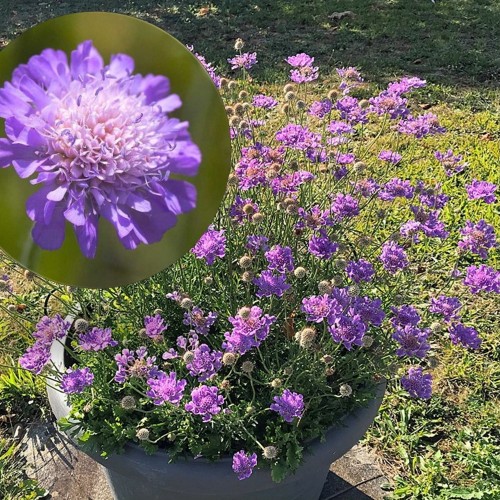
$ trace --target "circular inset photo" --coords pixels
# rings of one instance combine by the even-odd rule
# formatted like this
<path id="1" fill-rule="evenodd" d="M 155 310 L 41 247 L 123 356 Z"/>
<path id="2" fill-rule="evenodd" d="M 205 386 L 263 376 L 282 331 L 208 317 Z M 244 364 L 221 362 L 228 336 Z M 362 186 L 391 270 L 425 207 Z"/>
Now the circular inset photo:
<path id="1" fill-rule="evenodd" d="M 49 20 L 27 31 L 0 52 L 0 246 L 10 257 L 36 273 L 54 281 L 78 287 L 103 288 L 128 284 L 148 277 L 166 268 L 192 248 L 213 220 L 224 194 L 231 162 L 229 127 L 223 103 L 216 86 L 195 56 L 179 41 L 153 25 L 125 15 L 98 12 L 73 14 Z"/>

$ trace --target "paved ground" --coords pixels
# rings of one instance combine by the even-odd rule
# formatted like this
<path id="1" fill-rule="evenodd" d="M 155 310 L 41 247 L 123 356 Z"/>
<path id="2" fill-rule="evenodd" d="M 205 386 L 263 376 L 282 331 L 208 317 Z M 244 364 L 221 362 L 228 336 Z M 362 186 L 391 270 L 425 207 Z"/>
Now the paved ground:
<path id="1" fill-rule="evenodd" d="M 50 498 L 61 500 L 113 500 L 101 466 L 79 451 L 51 426 L 32 427 L 23 438 L 24 452 L 28 465 L 28 475 L 38 480 L 40 485 L 50 493 Z M 357 446 L 331 466 L 320 500 L 382 500 L 385 492 L 379 487 L 387 481 L 376 464 L 375 456 L 366 448 Z"/>

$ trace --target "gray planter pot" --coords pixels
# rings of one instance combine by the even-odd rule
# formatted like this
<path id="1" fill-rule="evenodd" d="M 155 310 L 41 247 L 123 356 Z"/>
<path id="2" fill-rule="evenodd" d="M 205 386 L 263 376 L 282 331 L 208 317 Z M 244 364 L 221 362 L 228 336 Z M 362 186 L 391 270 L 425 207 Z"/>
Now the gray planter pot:
<path id="1" fill-rule="evenodd" d="M 245 480 L 239 481 L 232 470 L 232 458 L 228 457 L 213 463 L 203 459 L 180 459 L 174 463 L 168 463 L 168 457 L 166 453 L 147 455 L 137 446 L 132 443 L 126 446 L 125 453 L 104 459 L 96 454 L 90 456 L 105 467 L 107 477 L 116 499 L 121 500 L 270 500 L 318 500 L 325 482 L 330 464 L 341 457 L 359 441 L 373 421 L 381 404 L 385 391 L 385 383 L 381 383 L 375 397 L 368 406 L 348 414 L 339 425 L 331 428 L 327 433 L 325 442 L 313 441 L 309 446 L 302 465 L 295 474 L 278 483 L 272 481 L 269 469 L 254 469 L 252 476 Z M 48 387 L 48 395 L 52 410 L 57 419 L 67 416 L 70 410 L 64 394 Z M 55 342 L 52 349 L 52 359 L 61 370 L 64 366 L 64 349 L 62 344 Z"/>

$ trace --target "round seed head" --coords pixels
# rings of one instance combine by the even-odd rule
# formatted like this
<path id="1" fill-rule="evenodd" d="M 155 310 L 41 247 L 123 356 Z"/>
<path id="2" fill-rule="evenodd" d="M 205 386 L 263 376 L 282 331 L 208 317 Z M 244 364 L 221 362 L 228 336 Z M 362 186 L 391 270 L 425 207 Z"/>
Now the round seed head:
<path id="1" fill-rule="evenodd" d="M 220 384 L 220 388 L 223 390 L 229 390 L 231 388 L 231 384 L 230 384 L 229 380 L 225 379 Z"/>
<path id="2" fill-rule="evenodd" d="M 9 304 L 7 307 L 8 311 L 11 312 L 16 312 L 17 310 L 17 306 L 14 304 Z"/>
<path id="3" fill-rule="evenodd" d="M 282 108 L 283 113 L 288 114 L 290 110 L 290 108 L 289 104 L 285 103 Z"/>
<path id="4" fill-rule="evenodd" d="M 234 174 L 230 174 L 228 177 L 228 185 L 233 186 L 237 186 L 239 182 L 239 178 Z"/>
<path id="5" fill-rule="evenodd" d="M 368 348 L 372 346 L 374 342 L 373 336 L 365 335 L 362 340 L 363 344 L 364 347 Z"/>
<path id="6" fill-rule="evenodd" d="M 362 109 L 366 109 L 369 105 L 370 104 L 368 100 L 367 99 L 363 99 L 359 101 L 359 105 Z"/>
<path id="7" fill-rule="evenodd" d="M 304 279 L 307 273 L 306 269 L 302 267 L 297 267 L 294 271 L 294 276 L 298 279 Z"/>
<path id="8" fill-rule="evenodd" d="M 336 259 L 334 262 L 334 266 L 336 269 L 343 270 L 345 269 L 347 265 L 347 261 L 344 259 Z"/>
<path id="9" fill-rule="evenodd" d="M 237 87 L 237 82 L 235 81 L 229 81 L 228 86 L 229 89 L 232 90 L 236 89 Z"/>
<path id="10" fill-rule="evenodd" d="M 243 104 L 244 103 L 236 103 L 234 106 L 235 114 L 239 116 L 241 116 L 243 115 L 245 110 Z"/>
<path id="11" fill-rule="evenodd" d="M 298 100 L 296 103 L 296 108 L 300 110 L 305 109 L 306 105 L 306 103 L 302 100 Z"/>
<path id="12" fill-rule="evenodd" d="M 292 91 L 290 91 L 285 94 L 285 100 L 290 101 L 294 100 L 296 98 L 296 94 Z"/>
<path id="13" fill-rule="evenodd" d="M 78 332 L 83 332 L 87 331 L 89 327 L 89 322 L 82 318 L 79 318 L 75 321 L 74 325 L 75 331 Z"/>
<path id="14" fill-rule="evenodd" d="M 24 272 L 24 278 L 29 281 L 33 280 L 34 278 L 34 273 L 31 271 L 27 269 Z"/>
<path id="15" fill-rule="evenodd" d="M 322 280 L 318 285 L 318 289 L 321 294 L 330 294 L 332 291 L 332 286 L 330 282 L 325 280 Z"/>
<path id="16" fill-rule="evenodd" d="M 304 348 L 308 348 L 312 346 L 316 337 L 316 331 L 312 328 L 304 328 L 301 332 L 300 338 L 299 341 L 299 345 Z"/>
<path id="17" fill-rule="evenodd" d="M 169 432 L 166 437 L 167 437 L 167 439 L 171 442 L 173 442 L 176 438 L 176 434 L 173 432 Z"/>
<path id="18" fill-rule="evenodd" d="M 294 90 L 294 85 L 290 83 L 284 86 L 283 91 L 285 94 Z"/>
<path id="19" fill-rule="evenodd" d="M 157 308 L 157 310 L 156 308 L 153 312 L 154 315 L 161 315 L 163 313 L 162 309 Z"/>
<path id="20" fill-rule="evenodd" d="M 131 410 L 136 408 L 136 401 L 134 397 L 129 395 L 123 397 L 120 403 L 121 407 L 126 410 Z"/>
<path id="21" fill-rule="evenodd" d="M 276 388 L 277 388 L 281 387 L 282 383 L 282 380 L 278 378 L 271 380 L 271 387 Z"/>
<path id="22" fill-rule="evenodd" d="M 343 280 L 341 276 L 334 276 L 331 281 L 331 282 L 334 287 L 339 287 L 343 284 Z"/>
<path id="23" fill-rule="evenodd" d="M 241 368 L 244 373 L 250 373 L 253 371 L 254 367 L 254 363 L 250 361 L 244 361 L 242 364 Z"/>
<path id="24" fill-rule="evenodd" d="M 250 103 L 246 102 L 242 104 L 244 105 L 243 106 L 245 111 L 249 111 L 252 107 Z"/>
<path id="25" fill-rule="evenodd" d="M 255 214 L 255 209 L 253 205 L 254 204 L 248 203 L 243 206 L 243 212 L 247 215 L 252 215 L 254 212 Z"/>
<path id="26" fill-rule="evenodd" d="M 213 278 L 210 276 L 206 276 L 203 280 L 205 285 L 207 285 L 209 286 L 213 284 Z"/>
<path id="27" fill-rule="evenodd" d="M 180 303 L 181 308 L 186 309 L 191 309 L 193 306 L 193 302 L 190 298 L 186 297 L 182 299 Z"/>
<path id="28" fill-rule="evenodd" d="M 226 113 L 229 116 L 233 116 L 234 114 L 234 108 L 231 106 L 227 106 L 225 107 Z"/>
<path id="29" fill-rule="evenodd" d="M 240 267 L 243 269 L 247 269 L 251 267 L 252 265 L 252 259 L 249 255 L 245 255 L 241 257 L 238 262 Z"/>
<path id="30" fill-rule="evenodd" d="M 285 367 L 283 371 L 283 373 L 287 376 L 291 375 L 293 372 L 293 371 L 292 367 Z"/>
<path id="31" fill-rule="evenodd" d="M 194 357 L 194 353 L 192 351 L 188 351 L 184 353 L 183 357 L 183 361 L 187 364 L 191 363 L 193 361 Z"/>
<path id="32" fill-rule="evenodd" d="M 254 278 L 254 274 L 253 273 L 249 271 L 245 271 L 242 275 L 241 277 L 242 281 L 246 283 L 250 283 L 252 282 Z"/>
<path id="33" fill-rule="evenodd" d="M 328 376 L 333 376 L 335 372 L 335 369 L 331 367 L 327 367 L 325 370 L 325 374 L 328 378 Z"/>
<path id="34" fill-rule="evenodd" d="M 136 433 L 136 437 L 141 441 L 149 440 L 150 432 L 147 428 L 139 428 Z"/>
<path id="35" fill-rule="evenodd" d="M 278 453 L 278 451 L 276 447 L 272 446 L 268 446 L 264 448 L 263 453 L 264 458 L 269 459 L 273 459 L 277 457 Z"/>
<path id="36" fill-rule="evenodd" d="M 239 309 L 238 314 L 241 318 L 246 319 L 248 319 L 250 316 L 251 312 L 251 308 L 246 306 Z"/>
<path id="37" fill-rule="evenodd" d="M 241 38 L 237 38 L 234 45 L 234 49 L 237 50 L 241 50 L 244 46 L 244 42 Z"/>
<path id="38" fill-rule="evenodd" d="M 225 352 L 222 358 L 222 362 L 224 365 L 231 366 L 235 364 L 236 360 L 236 356 L 234 353 L 230 352 Z"/>
<path id="39" fill-rule="evenodd" d="M 265 216 L 263 213 L 259 212 L 252 215 L 252 222 L 257 224 L 263 221 L 265 217 Z"/>
<path id="40" fill-rule="evenodd" d="M 354 170 L 358 173 L 362 173 L 364 172 L 366 168 L 366 164 L 364 162 L 360 161 L 354 163 Z"/>
<path id="41" fill-rule="evenodd" d="M 248 92 L 245 90 L 241 90 L 238 95 L 238 98 L 241 99 L 246 99 L 248 96 Z"/>
<path id="42" fill-rule="evenodd" d="M 226 78 L 222 77 L 220 80 L 220 84 L 221 88 L 223 88 L 227 87 L 227 86 L 229 82 L 230 81 Z"/>
<path id="43" fill-rule="evenodd" d="M 146 330 L 145 328 L 141 328 L 138 333 L 139 336 L 145 338 L 147 337 Z"/>
<path id="44" fill-rule="evenodd" d="M 324 355 L 321 359 L 325 364 L 329 364 L 333 362 L 333 357 L 330 355 Z"/>
<path id="45" fill-rule="evenodd" d="M 248 129 L 249 127 L 249 123 L 247 121 L 243 120 L 239 123 L 239 129 L 241 130 Z"/>
<path id="46" fill-rule="evenodd" d="M 331 100 L 335 100 L 339 95 L 338 91 L 334 89 L 333 89 L 328 92 L 327 97 Z"/>
<path id="47" fill-rule="evenodd" d="M 352 285 L 348 287 L 348 294 L 350 297 L 354 297 L 358 296 L 360 292 L 360 288 L 359 285 L 355 284 Z"/>
<path id="48" fill-rule="evenodd" d="M 352 393 L 352 389 L 350 385 L 346 384 L 342 384 L 339 389 L 339 392 L 342 397 L 349 397 Z"/>
<path id="49" fill-rule="evenodd" d="M 241 118 L 238 116 L 234 115 L 230 117 L 229 122 L 230 126 L 233 127 L 237 127 L 241 121 Z"/>

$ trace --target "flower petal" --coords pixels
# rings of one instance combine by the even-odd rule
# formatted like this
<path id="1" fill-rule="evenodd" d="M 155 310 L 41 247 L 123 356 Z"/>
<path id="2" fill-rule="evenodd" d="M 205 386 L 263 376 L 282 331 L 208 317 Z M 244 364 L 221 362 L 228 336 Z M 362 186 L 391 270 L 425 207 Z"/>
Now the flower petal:
<path id="1" fill-rule="evenodd" d="M 46 250 L 55 250 L 61 247 L 64 240 L 65 232 L 65 227 L 62 209 L 62 206 L 53 211 L 52 217 L 46 225 L 42 222 L 35 222 L 32 232 L 33 239 L 37 245 Z"/>
<path id="2" fill-rule="evenodd" d="M 110 62 L 109 67 L 106 73 L 107 77 L 109 75 L 116 77 L 118 79 L 127 77 L 131 75 L 134 69 L 135 64 L 133 58 L 127 55 L 123 54 L 112 55 Z"/>
<path id="3" fill-rule="evenodd" d="M 92 40 L 87 40 L 79 45 L 76 50 L 72 51 L 70 61 L 70 69 L 72 78 L 76 80 L 81 78 L 85 82 L 89 79 L 89 75 L 98 75 L 103 68 L 103 60 L 99 53 L 93 45 Z"/>

